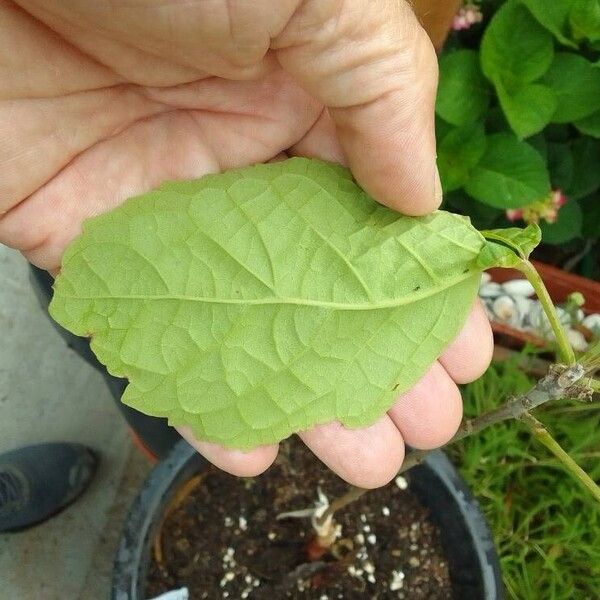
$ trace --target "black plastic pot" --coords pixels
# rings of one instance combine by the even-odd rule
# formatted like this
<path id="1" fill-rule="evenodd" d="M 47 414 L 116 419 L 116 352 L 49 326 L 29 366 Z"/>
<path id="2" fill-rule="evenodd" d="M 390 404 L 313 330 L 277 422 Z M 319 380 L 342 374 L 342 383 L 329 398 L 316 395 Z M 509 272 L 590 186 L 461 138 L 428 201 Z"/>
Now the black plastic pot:
<path id="1" fill-rule="evenodd" d="M 461 476 L 443 453 L 438 451 L 430 454 L 424 463 L 409 472 L 410 487 L 440 527 L 442 542 L 449 564 L 454 597 L 461 600 L 502 600 L 503 590 L 498 559 L 490 532 L 478 505 Z M 166 507 L 178 488 L 207 465 L 206 461 L 183 440 L 173 450 L 170 455 L 154 468 L 131 508 L 122 534 L 115 561 L 112 586 L 112 600 L 145 600 L 144 589 L 150 560 L 152 543 Z"/>

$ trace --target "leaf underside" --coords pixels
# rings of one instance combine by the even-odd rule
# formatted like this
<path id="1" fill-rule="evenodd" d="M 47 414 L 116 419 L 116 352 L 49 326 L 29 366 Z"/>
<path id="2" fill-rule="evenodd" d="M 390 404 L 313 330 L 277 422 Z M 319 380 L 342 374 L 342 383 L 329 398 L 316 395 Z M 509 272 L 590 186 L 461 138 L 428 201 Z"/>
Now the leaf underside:
<path id="1" fill-rule="evenodd" d="M 295 158 L 283 162 L 246 168 L 187 182 L 168 183 L 84 224 L 83 233 L 66 251 L 50 308 L 53 318 L 75 334 L 92 337 L 91 348 L 112 374 L 130 379 L 122 401 L 150 415 L 167 417 L 172 425 L 189 425 L 198 438 L 242 449 L 278 441 L 299 430 L 336 419 L 349 427 L 367 426 L 389 409 L 396 397 L 416 383 L 460 330 L 477 293 L 480 271 L 474 263 L 485 241 L 466 218 L 440 211 L 428 217 L 406 218 L 378 204 L 357 186 L 346 169 L 319 161 Z"/>

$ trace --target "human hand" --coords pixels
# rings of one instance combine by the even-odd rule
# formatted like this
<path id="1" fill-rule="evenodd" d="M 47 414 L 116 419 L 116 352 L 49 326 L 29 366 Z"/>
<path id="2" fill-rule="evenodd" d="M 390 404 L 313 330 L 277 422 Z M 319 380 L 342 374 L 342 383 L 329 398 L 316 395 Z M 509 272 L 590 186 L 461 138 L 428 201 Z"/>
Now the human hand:
<path id="1" fill-rule="evenodd" d="M 286 0 L 282 2 L 206 0 L 195 3 L 167 3 L 150 0 L 123 4 L 26 0 L 0 3 L 0 65 L 0 241 L 18 249 L 36 265 L 57 272 L 64 247 L 79 233 L 82 222 L 168 180 L 191 178 L 288 155 L 315 156 L 348 164 L 359 182 L 379 201 L 408 214 L 423 214 L 437 208 L 442 196 L 435 166 L 434 106 L 437 77 L 436 58 L 428 38 L 403 0 Z M 384 418 L 366 429 L 349 430 L 334 422 L 298 434 L 329 467 L 352 483 L 366 487 L 382 485 L 395 475 L 402 461 L 405 442 L 416 447 L 435 447 L 450 439 L 461 418 L 461 398 L 456 384 L 477 378 L 489 363 L 492 345 L 488 321 L 477 304 L 461 334 L 414 389 L 402 396 Z M 278 453 L 275 445 L 244 453 L 198 441 L 183 427 L 182 435 L 217 466 L 239 475 L 254 475 L 266 469 Z"/>

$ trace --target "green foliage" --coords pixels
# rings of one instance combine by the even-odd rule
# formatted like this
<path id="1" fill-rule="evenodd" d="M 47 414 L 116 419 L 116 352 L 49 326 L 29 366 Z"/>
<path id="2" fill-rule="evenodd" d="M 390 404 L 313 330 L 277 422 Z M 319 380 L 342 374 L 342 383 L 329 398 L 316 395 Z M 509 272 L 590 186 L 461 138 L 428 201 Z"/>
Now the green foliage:
<path id="1" fill-rule="evenodd" d="M 582 232 L 583 217 L 580 205 L 576 200 L 570 200 L 560 209 L 556 222 L 552 223 L 542 222 L 541 225 L 542 236 L 545 243 L 554 244 L 562 244 L 575 238 L 580 236 Z"/>
<path id="2" fill-rule="evenodd" d="M 580 138 L 571 143 L 571 149 L 573 156 L 573 173 L 571 183 L 565 190 L 569 198 L 578 199 L 593 193 L 600 187 L 600 140 L 596 140 L 591 138 Z"/>
<path id="3" fill-rule="evenodd" d="M 76 334 L 92 336 L 91 348 L 112 374 L 130 379 L 122 401 L 150 415 L 168 417 L 171 424 L 191 426 L 197 437 L 240 449 L 276 442 L 301 429 L 336 419 L 351 427 L 363 426 L 379 418 L 399 394 L 415 384 L 459 331 L 477 293 L 481 271 L 474 262 L 486 242 L 465 218 L 441 211 L 422 218 L 405 217 L 376 203 L 354 183 L 347 169 L 319 161 L 299 158 L 205 177 L 197 181 L 169 183 L 85 223 L 83 233 L 66 251 L 50 309 L 55 320 Z"/>
<path id="4" fill-rule="evenodd" d="M 578 0 L 522 0 L 524 5 L 526 6 L 539 23 L 552 33 L 561 44 L 572 47 L 577 47 L 571 38 L 571 34 L 569 28 L 569 15 L 574 3 Z"/>
<path id="5" fill-rule="evenodd" d="M 556 54 L 550 67 L 542 80 L 554 91 L 557 103 L 557 107 L 552 117 L 552 121 L 558 123 L 568 123 L 582 119 L 600 110 L 600 69 L 588 60 L 577 54 L 562 52 Z"/>
<path id="6" fill-rule="evenodd" d="M 582 133 L 590 136 L 596 138 L 600 138 L 600 110 L 592 114 L 574 123 L 577 129 Z"/>
<path id="7" fill-rule="evenodd" d="M 490 87 L 482 73 L 479 63 L 479 56 L 477 52 L 465 49 L 443 55 L 439 62 L 439 81 L 436 111 L 441 118 L 453 125 L 460 126 L 475 122 L 483 115 L 488 106 L 490 98 Z"/>
<path id="8" fill-rule="evenodd" d="M 585 255 L 584 274 L 592 275 L 591 265 L 600 260 L 600 247 L 585 245 L 594 230 L 582 217 L 591 206 L 589 201 L 581 202 L 600 188 L 600 0 L 495 0 L 483 3 L 484 22 L 468 31 L 454 32 L 449 42 L 450 51 L 441 58 L 436 130 L 440 147 L 449 134 L 449 127 L 470 124 L 477 133 L 475 142 L 465 132 L 455 131 L 439 153 L 439 166 L 445 194 L 452 192 L 445 204 L 472 218 L 477 225 L 507 225 L 506 210 L 511 209 L 511 220 L 520 215 L 530 221 L 539 218 L 545 241 L 554 244 L 569 243 L 569 253 Z M 559 211 L 551 190 L 562 190 L 568 201 Z M 482 126 L 486 149 L 480 156 L 472 149 L 481 147 Z M 481 71 L 476 68 L 475 54 L 479 56 Z M 545 222 L 552 219 L 558 209 L 556 223 Z M 489 83 L 481 83 L 481 73 Z"/>
<path id="9" fill-rule="evenodd" d="M 569 23 L 575 40 L 588 40 L 592 42 L 600 41 L 600 0 L 575 0 L 573 5 L 569 14 Z"/>
<path id="10" fill-rule="evenodd" d="M 489 230 L 483 230 L 481 233 L 485 239 L 499 242 L 512 249 L 518 255 L 525 260 L 529 258 L 532 252 L 539 244 L 542 238 L 540 227 L 536 224 L 530 224 L 525 228 L 509 228 Z"/>
<path id="11" fill-rule="evenodd" d="M 470 172 L 478 163 L 485 151 L 486 141 L 484 130 L 481 123 L 470 123 L 460 127 L 452 128 L 438 141 L 438 164 L 443 190 L 447 192 L 463 187 L 469 179 Z"/>
<path id="12" fill-rule="evenodd" d="M 512 93 L 507 91 L 499 81 L 496 85 L 499 102 L 512 129 L 520 138 L 528 137 L 542 130 L 551 120 L 557 108 L 556 96 L 553 90 L 547 86 L 540 84 L 523 84 L 519 86 L 514 86 Z"/>
<path id="13" fill-rule="evenodd" d="M 477 264 L 484 270 L 492 266 L 517 267 L 521 261 L 528 259 L 531 253 L 541 240 L 541 231 L 537 224 L 530 224 L 525 229 L 515 228 L 509 228 L 480 231 L 487 242 L 477 258 Z"/>
<path id="14" fill-rule="evenodd" d="M 518 422 L 513 421 L 493 427 L 450 448 L 479 500 L 491 526 L 500 555 L 503 576 L 508 598 L 515 600 L 536 600 L 548 598 L 555 600 L 586 600 L 600 597 L 600 547 L 597 537 L 600 526 L 600 512 L 593 498 L 568 476 L 560 463 L 532 439 L 525 427 Z M 600 429 L 600 405 L 594 404 L 560 403 L 536 414 L 571 455 L 596 481 L 600 482 L 600 443 L 597 433 Z M 506 398 L 524 392 L 534 383 L 524 374 L 520 358 L 495 364 L 477 381 L 464 387 L 463 394 L 466 416 L 474 416 L 495 407 Z"/>
<path id="15" fill-rule="evenodd" d="M 486 151 L 479 162 L 472 171 L 469 179 L 465 186 L 467 193 L 481 202 L 499 208 L 517 208 L 534 202 L 550 193 L 550 184 L 547 171 L 543 160 L 539 153 L 528 144 L 517 139 L 514 135 L 507 133 L 499 133 L 488 137 Z"/>
<path id="16" fill-rule="evenodd" d="M 485 31 L 481 44 L 481 63 L 484 74 L 494 83 L 499 82 L 508 87 L 517 86 L 538 80 L 548 69 L 552 62 L 554 53 L 552 36 L 536 21 L 528 10 L 517 0 L 508 0 L 498 11 Z"/>

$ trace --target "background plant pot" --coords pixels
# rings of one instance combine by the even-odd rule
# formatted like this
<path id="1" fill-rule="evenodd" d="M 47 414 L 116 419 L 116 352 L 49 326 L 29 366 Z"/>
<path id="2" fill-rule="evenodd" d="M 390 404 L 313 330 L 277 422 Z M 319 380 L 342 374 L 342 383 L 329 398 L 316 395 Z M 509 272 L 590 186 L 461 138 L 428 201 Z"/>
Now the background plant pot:
<path id="1" fill-rule="evenodd" d="M 600 313 L 600 283 L 562 270 L 556 267 L 536 261 L 532 261 L 542 278 L 554 303 L 563 303 L 572 292 L 581 292 L 587 301 L 583 309 L 586 314 L 593 313 Z M 519 330 L 507 324 L 491 321 L 492 328 L 502 345 L 513 348 L 519 348 L 528 343 L 538 347 L 546 347 L 547 343 L 541 338 L 531 333 Z M 524 275 L 516 269 L 494 268 L 489 270 L 492 280 L 499 283 L 515 279 L 525 279 Z"/>
<path id="2" fill-rule="evenodd" d="M 422 504 L 430 509 L 432 518 L 440 527 L 442 544 L 448 560 L 454 595 L 462 600 L 498 600 L 503 597 L 502 584 L 498 559 L 491 534 L 477 503 L 461 477 L 444 454 L 438 451 L 431 454 L 424 463 L 407 473 L 411 489 L 418 497 Z M 115 559 L 112 588 L 112 600 L 144 600 L 144 590 L 154 537 L 161 525 L 166 508 L 181 486 L 207 466 L 206 461 L 183 440 L 173 450 L 170 455 L 154 468 L 131 508 L 124 527 Z"/>

